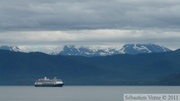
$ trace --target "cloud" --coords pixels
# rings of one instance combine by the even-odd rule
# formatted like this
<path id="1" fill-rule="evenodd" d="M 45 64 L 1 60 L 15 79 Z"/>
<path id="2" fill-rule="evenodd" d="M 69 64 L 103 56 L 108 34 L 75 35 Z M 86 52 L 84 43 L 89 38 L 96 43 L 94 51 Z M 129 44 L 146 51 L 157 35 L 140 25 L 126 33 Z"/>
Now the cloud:
<path id="1" fill-rule="evenodd" d="M 36 45 L 49 46 L 54 46 L 73 45 L 82 45 L 111 46 L 115 46 L 119 47 L 127 43 L 155 43 L 169 47 L 174 49 L 175 48 L 179 48 L 180 39 L 180 35 L 178 31 L 177 32 L 173 31 L 153 30 L 154 31 L 148 30 L 121 30 L 103 29 L 99 29 L 97 30 L 84 30 L 56 31 L 24 31 L 18 32 L 20 31 L 7 32 L 3 34 L 0 34 L 1 45 L 2 44 L 17 45 L 26 46 L 24 45 L 32 46 Z"/>
<path id="2" fill-rule="evenodd" d="M 145 0 L 125 0 L 127 1 L 121 0 L 50 0 L 52 1 L 46 0 L 33 0 L 29 1 L 27 0 L 9 0 L 3 1 L 1 0 L 0 3 L 0 30 L 41 30 L 63 30 L 86 29 L 140 29 L 149 28 L 147 29 L 154 28 L 179 28 L 180 21 L 178 20 L 180 16 L 179 9 L 180 11 L 180 1 L 176 0 L 172 1 L 166 0 L 153 0 L 149 1 Z"/>
<path id="3" fill-rule="evenodd" d="M 114 0 L 0 0 L 0 44 L 21 45 L 63 45 L 67 44 L 88 45 L 114 45 L 118 46 L 126 43 L 157 43 L 173 48 L 179 48 L 179 43 L 180 38 L 179 34 L 180 22 L 179 18 L 180 18 L 180 0 Z"/>

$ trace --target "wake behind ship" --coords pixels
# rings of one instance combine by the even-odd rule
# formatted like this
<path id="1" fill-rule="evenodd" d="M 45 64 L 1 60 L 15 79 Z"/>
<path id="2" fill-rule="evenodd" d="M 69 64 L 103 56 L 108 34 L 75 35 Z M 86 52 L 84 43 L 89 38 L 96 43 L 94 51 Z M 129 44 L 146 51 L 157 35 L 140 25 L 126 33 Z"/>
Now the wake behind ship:
<path id="1" fill-rule="evenodd" d="M 64 84 L 62 80 L 61 79 L 53 78 L 55 79 L 50 79 L 46 77 L 39 79 L 34 83 L 35 88 L 36 87 L 62 87 Z"/>

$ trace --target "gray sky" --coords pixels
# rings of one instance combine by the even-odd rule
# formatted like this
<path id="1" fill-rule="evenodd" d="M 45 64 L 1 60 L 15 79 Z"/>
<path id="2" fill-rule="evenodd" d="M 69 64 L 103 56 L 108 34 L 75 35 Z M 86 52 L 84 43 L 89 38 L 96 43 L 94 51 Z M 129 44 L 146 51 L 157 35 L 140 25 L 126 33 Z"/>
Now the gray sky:
<path id="1" fill-rule="evenodd" d="M 32 46 L 62 46 L 67 44 L 84 45 L 111 46 L 121 46 L 127 43 L 154 43 L 162 45 L 172 49 L 180 48 L 180 1 L 178 0 L 0 0 L 0 45 Z"/>

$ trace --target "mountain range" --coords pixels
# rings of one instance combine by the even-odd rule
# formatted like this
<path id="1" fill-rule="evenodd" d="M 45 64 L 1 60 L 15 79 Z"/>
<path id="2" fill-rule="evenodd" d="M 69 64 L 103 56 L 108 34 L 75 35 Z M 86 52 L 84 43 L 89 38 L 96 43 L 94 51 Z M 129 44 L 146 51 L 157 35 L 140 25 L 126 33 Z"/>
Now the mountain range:
<path id="1" fill-rule="evenodd" d="M 46 54 L 39 52 L 29 52 L 29 53 L 9 51 L 10 50 L 0 50 L 0 85 L 33 85 L 35 80 L 46 76 L 50 78 L 56 77 L 60 78 L 64 81 L 65 85 L 180 85 L 180 49 L 175 51 L 161 52 L 150 53 L 136 54 L 121 54 L 105 56 L 86 57 L 84 56 L 74 56 L 52 55 Z"/>
<path id="2" fill-rule="evenodd" d="M 11 46 L 4 45 L 0 46 L 0 50 L 7 50 L 17 52 L 21 52 L 22 51 L 19 47 L 15 46 Z"/>
<path id="3" fill-rule="evenodd" d="M 79 46 L 81 47 L 72 46 L 74 45 L 68 46 L 64 46 L 63 50 L 58 54 L 60 55 L 64 55 L 81 56 L 104 56 L 120 54 L 132 54 L 147 53 L 162 52 L 166 52 L 171 51 L 171 50 L 165 47 L 154 44 L 128 44 L 124 45 L 121 49 L 113 48 L 96 49 L 93 49 L 89 47 Z"/>
<path id="4" fill-rule="evenodd" d="M 120 54 L 132 54 L 147 53 L 162 52 L 166 52 L 171 51 L 171 50 L 165 47 L 154 44 L 127 44 L 125 45 L 121 48 L 113 48 L 115 47 L 107 48 L 94 48 L 86 46 L 79 46 L 69 45 L 65 45 L 62 50 L 61 50 L 57 48 L 48 53 L 48 54 L 53 55 L 57 55 L 74 56 L 85 56 L 89 57 L 96 56 L 104 56 Z M 0 46 L 0 49 L 14 51 L 24 52 L 23 49 L 18 48 L 20 47 L 14 46 Z M 33 52 L 31 51 L 30 51 L 28 52 Z"/>

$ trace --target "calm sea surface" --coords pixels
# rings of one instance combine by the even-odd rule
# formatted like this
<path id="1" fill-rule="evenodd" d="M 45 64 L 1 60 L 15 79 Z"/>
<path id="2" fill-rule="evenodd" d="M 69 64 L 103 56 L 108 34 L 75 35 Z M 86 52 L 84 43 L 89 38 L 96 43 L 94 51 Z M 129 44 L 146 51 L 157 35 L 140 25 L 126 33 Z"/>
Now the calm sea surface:
<path id="1" fill-rule="evenodd" d="M 180 86 L 65 86 L 61 88 L 51 88 L 43 87 L 23 86 L 0 86 L 0 101 L 123 101 L 123 94 L 179 94 L 180 92 Z"/>

